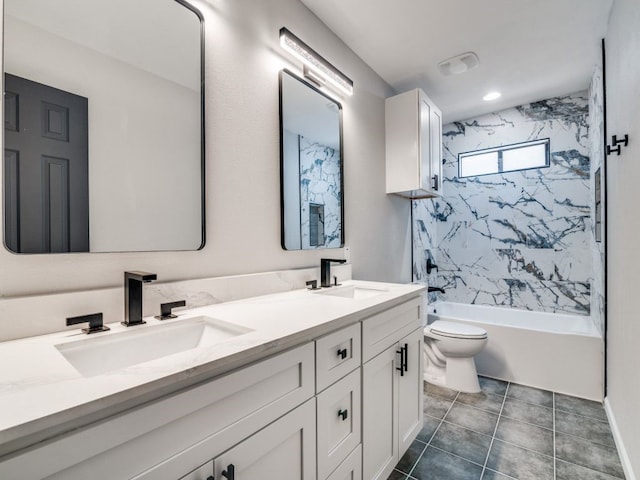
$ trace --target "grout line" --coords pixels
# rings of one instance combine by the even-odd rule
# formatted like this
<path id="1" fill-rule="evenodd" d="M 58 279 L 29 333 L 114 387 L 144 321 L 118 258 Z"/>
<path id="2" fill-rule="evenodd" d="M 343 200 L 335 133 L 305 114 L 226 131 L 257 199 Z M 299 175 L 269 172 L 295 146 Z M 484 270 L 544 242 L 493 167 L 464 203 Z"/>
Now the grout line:
<path id="1" fill-rule="evenodd" d="M 506 388 L 505 393 L 501 407 L 491 440 L 485 459 L 481 473 L 480 480 L 483 478 L 486 470 L 488 461 L 495 438 L 496 433 L 500 422 L 500 420 L 509 389 L 511 382 L 508 382 Z"/>
<path id="2" fill-rule="evenodd" d="M 555 392 L 552 392 L 553 416 L 553 476 L 554 480 L 556 480 L 557 471 L 556 464 L 556 420 L 555 397 Z"/>
<path id="3" fill-rule="evenodd" d="M 486 470 L 497 473 L 500 475 L 510 479 L 517 480 L 519 480 L 515 477 L 513 477 L 502 472 L 497 472 L 499 471 L 489 468 L 484 469 Z"/>
<path id="4" fill-rule="evenodd" d="M 430 446 L 431 442 L 437 433 L 444 420 L 449 413 L 453 406 L 460 393 L 461 392 L 457 392 L 455 398 L 451 403 L 445 414 L 440 421 L 438 425 L 429 439 L 420 455 L 418 457 L 407 475 L 410 477 L 418 463 L 426 451 L 426 449 Z"/>

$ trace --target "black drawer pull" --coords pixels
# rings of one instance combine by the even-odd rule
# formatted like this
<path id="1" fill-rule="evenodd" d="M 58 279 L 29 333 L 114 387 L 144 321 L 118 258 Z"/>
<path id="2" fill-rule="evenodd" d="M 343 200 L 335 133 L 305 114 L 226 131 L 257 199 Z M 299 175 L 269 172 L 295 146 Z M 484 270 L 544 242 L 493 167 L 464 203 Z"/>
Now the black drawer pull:
<path id="1" fill-rule="evenodd" d="M 396 353 L 400 355 L 400 365 L 395 369 L 399 371 L 400 371 L 400 375 L 404 377 L 405 367 L 405 354 L 404 356 L 405 347 L 401 347 L 400 350 L 396 351 Z"/>
<path id="2" fill-rule="evenodd" d="M 234 480 L 235 478 L 235 468 L 233 464 L 228 464 L 227 469 L 222 471 L 221 473 L 223 477 L 227 478 L 229 480 Z"/>
<path id="3" fill-rule="evenodd" d="M 345 359 L 347 356 L 348 352 L 346 348 L 342 348 L 344 349 L 339 349 L 337 352 L 337 354 L 341 359 Z"/>
<path id="4" fill-rule="evenodd" d="M 407 372 L 408 370 L 408 345 L 409 344 L 405 343 L 404 348 L 404 371 Z"/>
<path id="5" fill-rule="evenodd" d="M 342 418 L 343 422 L 344 421 L 348 418 L 348 410 L 346 409 L 342 410 L 342 409 L 338 411 L 338 416 Z"/>

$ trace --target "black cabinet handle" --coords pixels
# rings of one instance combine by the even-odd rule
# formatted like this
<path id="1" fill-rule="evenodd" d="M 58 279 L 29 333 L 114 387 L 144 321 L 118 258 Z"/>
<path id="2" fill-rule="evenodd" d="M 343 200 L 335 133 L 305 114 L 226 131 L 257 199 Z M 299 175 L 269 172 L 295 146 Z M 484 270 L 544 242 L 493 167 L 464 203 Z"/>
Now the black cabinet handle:
<path id="1" fill-rule="evenodd" d="M 341 359 L 345 359 L 347 356 L 348 352 L 346 348 L 342 348 L 344 349 L 338 349 L 337 354 Z"/>
<path id="2" fill-rule="evenodd" d="M 406 342 L 403 348 L 404 352 L 404 363 L 403 361 L 404 367 L 404 372 L 407 372 L 408 370 L 408 345 Z"/>
<path id="3" fill-rule="evenodd" d="M 403 376 L 404 376 L 404 347 L 401 347 L 400 350 L 396 351 L 397 354 L 400 354 L 400 366 L 395 368 L 397 369 L 396 370 L 400 371 L 400 375 Z"/>
<path id="4" fill-rule="evenodd" d="M 208 476 L 206 480 L 215 480 L 213 476 Z"/>
<path id="5" fill-rule="evenodd" d="M 338 411 L 338 416 L 342 418 L 343 422 L 344 421 L 348 418 L 348 410 L 346 409 L 342 410 L 342 409 Z"/>
<path id="6" fill-rule="evenodd" d="M 222 471 L 221 473 L 223 477 L 227 478 L 229 480 L 234 480 L 235 478 L 235 468 L 233 464 L 228 464 L 227 469 Z"/>

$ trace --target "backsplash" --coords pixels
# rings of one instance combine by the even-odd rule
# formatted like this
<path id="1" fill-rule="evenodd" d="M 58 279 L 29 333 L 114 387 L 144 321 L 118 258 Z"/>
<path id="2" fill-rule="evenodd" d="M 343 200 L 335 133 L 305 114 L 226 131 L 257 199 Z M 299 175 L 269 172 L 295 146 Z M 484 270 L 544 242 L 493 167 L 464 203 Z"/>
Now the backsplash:
<path id="1" fill-rule="evenodd" d="M 79 330 L 79 326 L 65 327 L 65 318 L 99 312 L 103 312 L 105 324 L 123 321 L 124 303 L 124 287 L 110 288 L 46 295 L 0 299 L 0 342 L 68 330 Z M 321 279 L 319 266 L 315 267 L 241 275 L 166 282 L 162 280 L 145 285 L 143 297 L 144 316 L 158 315 L 160 311 L 160 304 L 180 300 L 186 300 L 186 308 L 194 308 L 263 295 L 305 288 L 305 281 Z M 340 282 L 352 279 L 351 264 L 332 265 L 331 272 Z"/>
<path id="2" fill-rule="evenodd" d="M 443 198 L 413 201 L 413 230 L 414 280 L 445 288 L 446 294 L 431 294 L 431 300 L 438 298 L 453 302 L 504 306 L 537 311 L 574 313 L 588 315 L 591 308 L 591 279 L 590 174 L 587 91 L 528 104 L 461 122 L 443 126 L 444 172 Z M 551 165 L 546 168 L 467 178 L 458 178 L 458 153 L 511 144 L 550 137 Z M 426 273 L 426 260 L 429 256 L 439 267 L 439 272 Z"/>

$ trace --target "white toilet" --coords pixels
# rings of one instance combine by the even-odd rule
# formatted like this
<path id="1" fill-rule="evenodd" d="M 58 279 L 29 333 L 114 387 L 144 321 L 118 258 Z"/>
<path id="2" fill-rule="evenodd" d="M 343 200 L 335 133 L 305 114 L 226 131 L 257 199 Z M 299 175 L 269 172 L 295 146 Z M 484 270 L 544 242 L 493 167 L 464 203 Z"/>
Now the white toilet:
<path id="1" fill-rule="evenodd" d="M 438 320 L 424 327 L 424 380 L 430 383 L 466 393 L 477 393 L 481 391 L 479 385 L 475 363 L 473 357 L 483 349 L 487 342 L 487 333 L 484 329 L 466 324 L 448 321 Z"/>

